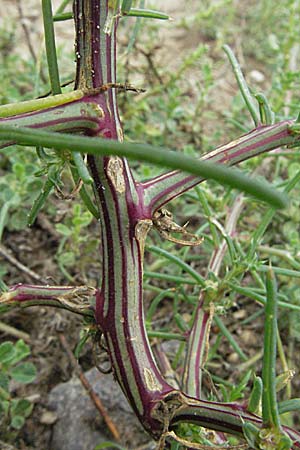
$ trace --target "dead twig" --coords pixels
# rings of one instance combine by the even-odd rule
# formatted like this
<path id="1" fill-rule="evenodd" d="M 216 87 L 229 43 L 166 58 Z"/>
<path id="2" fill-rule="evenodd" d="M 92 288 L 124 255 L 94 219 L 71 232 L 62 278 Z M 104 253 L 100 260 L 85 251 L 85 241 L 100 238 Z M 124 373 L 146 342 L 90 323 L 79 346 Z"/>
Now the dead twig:
<path id="1" fill-rule="evenodd" d="M 91 399 L 102 416 L 105 422 L 113 436 L 117 441 L 120 441 L 120 434 L 116 426 L 108 414 L 101 401 L 99 397 L 93 389 L 91 385 L 85 376 L 74 355 L 63 333 L 59 333 L 59 338 L 62 346 L 66 352 L 70 360 L 72 366 L 79 378 L 82 384 L 88 393 Z"/>
<path id="2" fill-rule="evenodd" d="M 17 0 L 17 5 L 20 21 L 22 27 L 24 32 L 27 45 L 30 53 L 35 63 L 37 63 L 37 57 L 34 50 L 31 40 L 30 32 L 27 25 L 26 20 L 23 13 L 21 2 L 20 0 Z"/>
<path id="3" fill-rule="evenodd" d="M 6 248 L 3 244 L 0 244 L 0 255 L 2 256 L 13 265 L 26 274 L 32 279 L 40 283 L 41 283 L 48 284 L 46 283 L 48 282 L 35 272 L 30 269 L 24 265 L 13 256 L 10 249 Z"/>
<path id="4" fill-rule="evenodd" d="M 22 339 L 26 342 L 30 342 L 30 335 L 27 333 L 23 331 L 17 329 L 13 327 L 2 322 L 0 322 L 0 332 L 13 336 L 17 338 Z"/>

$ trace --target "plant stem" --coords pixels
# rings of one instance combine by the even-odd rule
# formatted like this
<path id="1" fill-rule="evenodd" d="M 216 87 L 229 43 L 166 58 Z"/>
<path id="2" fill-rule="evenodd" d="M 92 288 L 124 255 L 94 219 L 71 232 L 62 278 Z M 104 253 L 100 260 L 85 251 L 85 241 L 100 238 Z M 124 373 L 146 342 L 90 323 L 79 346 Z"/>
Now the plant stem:
<path id="1" fill-rule="evenodd" d="M 262 407 L 262 415 L 265 428 L 266 427 L 274 427 L 278 429 L 281 427 L 276 398 L 276 351 L 277 347 L 276 343 L 277 335 L 277 289 L 275 277 L 272 268 L 268 268 L 266 285 L 267 295 L 267 300 L 265 308 L 265 324 L 263 368 L 262 375 L 263 384 Z"/>
<path id="2" fill-rule="evenodd" d="M 52 93 L 53 95 L 61 93 L 61 89 L 60 84 L 58 67 L 56 50 L 53 20 L 52 7 L 51 0 L 42 0 L 42 6 L 44 26 L 45 39 L 47 59 L 49 72 L 50 82 Z"/>
<path id="3" fill-rule="evenodd" d="M 0 297 L 0 309 L 9 309 L 16 306 L 23 307 L 35 306 L 39 305 L 46 306 L 55 306 L 59 308 L 65 309 L 78 314 L 92 318 L 94 317 L 94 309 L 91 305 L 96 295 L 96 289 L 84 286 L 74 287 L 52 286 L 38 286 L 19 284 L 10 288 L 9 291 L 3 293 Z"/>
<path id="4" fill-rule="evenodd" d="M 298 142 L 300 137 L 293 133 L 290 128 L 293 122 L 289 121 L 283 121 L 270 126 L 259 127 L 231 142 L 207 153 L 201 157 L 201 160 L 221 163 L 230 166 L 234 165 L 265 152 L 287 145 Z M 145 190 L 146 204 L 154 211 L 162 207 L 171 200 L 176 198 L 191 188 L 202 182 L 205 178 L 196 178 L 179 170 L 165 173 L 155 178 L 141 184 Z"/>
<path id="5" fill-rule="evenodd" d="M 184 172 L 174 172 L 174 180 L 172 175 L 163 177 L 153 182 L 154 190 L 150 189 L 150 184 L 146 185 L 140 182 L 138 186 L 140 191 L 146 191 L 145 205 L 151 213 L 164 204 L 199 183 L 207 179 L 212 179 L 235 188 L 242 190 L 260 200 L 265 201 L 278 208 L 286 206 L 287 198 L 265 182 L 247 177 L 238 170 L 229 168 L 215 162 L 234 163 L 251 157 L 245 150 L 242 157 L 240 154 L 231 160 L 223 155 L 223 160 L 219 157 L 220 161 L 212 159 L 213 163 L 209 161 L 201 161 L 158 147 L 140 144 L 121 143 L 110 140 L 109 141 L 98 138 L 91 139 L 83 136 L 72 136 L 62 133 L 58 134 L 36 130 L 28 130 L 24 128 L 14 128 L 0 123 L 0 138 L 10 142 L 16 142 L 21 145 L 39 145 L 60 150 L 68 149 L 101 157 L 107 155 L 125 156 L 127 158 L 153 163 L 163 167 L 167 166 L 180 169 L 203 178 L 196 178 L 192 175 L 187 176 Z M 121 137 L 120 127 L 110 125 L 109 112 L 104 115 L 99 132 L 107 139 Z M 295 139 L 290 136 L 283 141 L 288 142 Z M 278 141 L 274 141 L 269 149 L 278 145 Z M 175 179 L 181 179 L 176 185 Z M 154 195 L 153 202 L 149 199 Z M 288 128 L 286 124 L 286 130 L 288 135 Z M 129 166 L 125 163 L 129 172 Z M 102 105 L 106 108 L 103 100 Z"/>

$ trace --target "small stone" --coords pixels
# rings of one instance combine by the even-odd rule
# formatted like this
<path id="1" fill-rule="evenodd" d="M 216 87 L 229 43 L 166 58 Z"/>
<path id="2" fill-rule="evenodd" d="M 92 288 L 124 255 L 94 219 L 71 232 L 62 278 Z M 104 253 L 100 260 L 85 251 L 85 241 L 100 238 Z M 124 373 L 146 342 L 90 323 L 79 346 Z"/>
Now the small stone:
<path id="1" fill-rule="evenodd" d="M 243 330 L 241 334 L 240 333 L 240 338 L 243 342 L 244 343 L 248 345 L 256 345 L 257 341 L 257 336 L 253 331 L 249 330 Z"/>
<path id="2" fill-rule="evenodd" d="M 44 411 L 41 416 L 39 420 L 40 422 L 41 423 L 45 425 L 52 425 L 56 422 L 58 417 L 57 416 L 54 412 L 48 411 Z"/>
<path id="3" fill-rule="evenodd" d="M 236 311 L 233 314 L 234 319 L 237 320 L 243 320 L 246 316 L 247 313 L 245 309 L 240 309 Z"/>
<path id="4" fill-rule="evenodd" d="M 252 70 L 249 75 L 252 81 L 259 84 L 264 82 L 265 80 L 265 75 L 261 72 L 257 70 Z"/>
<path id="5" fill-rule="evenodd" d="M 240 359 L 239 355 L 235 352 L 231 353 L 228 357 L 228 362 L 232 364 L 236 364 L 238 363 Z"/>
<path id="6" fill-rule="evenodd" d="M 113 440 L 106 424 L 77 377 L 73 377 L 70 381 L 57 385 L 50 393 L 48 403 L 48 408 L 57 416 L 57 420 L 53 425 L 51 442 L 49 448 L 53 450 L 93 450 L 99 444 L 104 441 Z M 129 404 L 112 374 L 104 375 L 94 368 L 84 374 L 94 390 L 99 396 L 109 415 L 116 425 L 121 435 L 121 445 L 128 446 L 131 450 L 149 442 L 149 437 L 143 430 Z"/>

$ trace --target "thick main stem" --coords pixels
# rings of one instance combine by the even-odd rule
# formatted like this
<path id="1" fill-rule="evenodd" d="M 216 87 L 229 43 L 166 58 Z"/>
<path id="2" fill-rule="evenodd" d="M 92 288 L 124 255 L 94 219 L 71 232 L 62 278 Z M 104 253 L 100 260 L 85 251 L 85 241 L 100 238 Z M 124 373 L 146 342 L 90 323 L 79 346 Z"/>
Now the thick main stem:
<path id="1" fill-rule="evenodd" d="M 115 157 L 98 158 L 89 156 L 89 164 L 95 185 L 95 194 L 100 210 L 102 238 L 102 260 L 103 264 L 101 289 L 97 299 L 96 312 L 96 320 L 104 335 L 115 376 L 140 420 L 151 434 L 161 434 L 161 424 L 151 416 L 152 407 L 161 396 L 173 390 L 164 380 L 160 374 L 152 354 L 145 330 L 142 296 L 142 271 L 144 242 L 151 223 L 151 218 L 143 209 L 143 200 L 139 194 L 127 164 L 123 159 Z M 104 33 L 105 23 L 111 12 L 108 1 L 74 1 L 74 11 L 77 34 L 77 83 L 79 87 L 94 88 L 107 83 L 115 82 L 115 33 L 116 23 L 111 34 Z M 110 89 L 107 93 L 99 95 L 99 103 L 107 114 L 107 131 L 101 134 L 108 138 L 121 139 L 122 135 L 117 108 L 115 89 Z"/>
<path id="2" fill-rule="evenodd" d="M 94 184 L 96 199 L 99 207 L 102 238 L 102 278 L 96 304 L 96 320 L 104 336 L 113 371 L 117 380 L 142 424 L 151 435 L 157 438 L 171 426 L 183 421 L 190 421 L 215 429 L 242 435 L 242 426 L 245 421 L 260 425 L 261 419 L 249 413 L 241 406 L 230 404 L 220 404 L 202 401 L 185 396 L 166 382 L 159 371 L 153 356 L 145 330 L 143 304 L 143 260 L 145 239 L 152 224 L 150 208 L 146 205 L 143 187 L 135 183 L 126 160 L 116 157 L 99 157 L 89 156 L 89 165 Z M 115 41 L 116 21 L 110 34 L 105 33 L 107 19 L 112 16 L 112 2 L 105 0 L 74 0 L 74 9 L 77 43 L 77 76 L 76 85 L 80 88 L 96 88 L 106 83 L 115 82 Z M 115 89 L 110 89 L 105 93 L 98 94 L 97 102 L 105 113 L 106 127 L 100 134 L 109 139 L 122 139 L 122 133 L 118 114 Z M 300 435 L 294 439 L 300 441 Z"/>

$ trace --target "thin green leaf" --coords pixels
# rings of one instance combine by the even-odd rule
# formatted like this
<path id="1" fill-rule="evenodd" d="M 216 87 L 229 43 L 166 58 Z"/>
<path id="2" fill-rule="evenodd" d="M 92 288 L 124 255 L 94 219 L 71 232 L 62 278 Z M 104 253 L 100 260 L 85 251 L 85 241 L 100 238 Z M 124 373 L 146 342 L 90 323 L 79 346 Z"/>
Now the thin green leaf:
<path id="1" fill-rule="evenodd" d="M 73 13 L 71 12 L 64 12 L 66 13 L 55 14 L 53 17 L 53 22 L 56 22 L 69 20 L 73 19 Z"/>
<path id="2" fill-rule="evenodd" d="M 90 331 L 88 330 L 83 330 L 82 334 L 80 337 L 80 339 L 76 346 L 74 353 L 75 358 L 78 359 L 79 359 L 80 356 L 83 348 L 91 335 Z"/>
<path id="3" fill-rule="evenodd" d="M 72 3 L 72 0 L 63 0 L 57 9 L 55 14 L 59 14 L 64 12 L 65 8 L 70 4 Z"/>
<path id="4" fill-rule="evenodd" d="M 243 424 L 243 428 L 242 426 L 244 436 L 250 448 L 254 449 L 258 448 L 257 445 L 258 440 L 259 442 L 259 429 L 252 424 L 253 423 L 247 423 L 247 422 Z"/>
<path id="5" fill-rule="evenodd" d="M 126 51 L 128 54 L 131 51 L 137 38 L 137 36 L 139 32 L 141 29 L 142 22 L 141 18 L 138 18 L 137 16 L 136 21 L 131 34 Z M 140 8 L 144 8 L 145 4 L 145 0 L 141 0 L 140 3 Z"/>
<path id="6" fill-rule="evenodd" d="M 11 126 L 4 124 L 0 124 L 0 133 L 1 139 L 16 142 L 21 145 L 39 145 L 60 150 L 65 150 L 65 148 L 82 153 L 86 153 L 93 154 L 97 156 L 112 155 L 122 156 L 132 159 L 153 163 L 163 167 L 168 167 L 184 171 L 200 177 L 204 180 L 211 179 L 238 189 L 243 191 L 278 208 L 282 208 L 286 206 L 287 202 L 286 196 L 276 190 L 267 183 L 246 177 L 242 172 L 236 169 L 229 168 L 221 164 L 198 160 L 166 149 L 145 144 L 120 143 L 116 141 L 99 138 L 93 138 L 82 136 L 72 136 L 68 134 Z"/>
<path id="7" fill-rule="evenodd" d="M 93 180 L 89 173 L 88 169 L 83 159 L 83 156 L 78 152 L 73 152 L 72 156 L 79 175 L 79 176 L 84 183 L 92 185 L 93 181 Z"/>
<path id="8" fill-rule="evenodd" d="M 203 287 L 205 286 L 205 282 L 204 278 L 200 276 L 198 272 L 195 270 L 189 265 L 176 256 L 159 247 L 155 246 L 146 246 L 147 250 L 151 252 L 164 257 L 170 261 L 174 263 L 180 267 L 186 272 L 190 274 L 192 278 L 194 278 L 197 282 L 197 283 Z"/>
<path id="9" fill-rule="evenodd" d="M 153 337 L 168 340 L 173 340 L 186 341 L 186 337 L 177 333 L 173 333 L 165 331 L 156 331 L 148 330 L 147 333 L 149 337 Z"/>
<path id="10" fill-rule="evenodd" d="M 245 354 L 236 341 L 233 336 L 227 328 L 219 316 L 214 316 L 214 321 L 224 336 L 226 337 L 233 348 L 243 361 L 248 361 L 248 356 Z"/>
<path id="11" fill-rule="evenodd" d="M 90 196 L 85 186 L 83 185 L 80 190 L 80 196 L 82 200 L 86 207 L 97 220 L 100 218 L 99 212 L 93 201 Z M 70 168 L 75 185 L 77 185 L 80 179 L 80 177 L 77 168 L 70 164 Z"/>
<path id="12" fill-rule="evenodd" d="M 284 276 L 296 278 L 300 278 L 300 271 L 288 269 L 283 268 L 279 267 L 272 266 L 272 269 L 275 274 Z M 267 265 L 258 265 L 257 267 L 257 271 L 266 272 L 268 272 L 268 268 L 269 269 Z"/>
<path id="13" fill-rule="evenodd" d="M 32 226 L 35 221 L 38 214 L 44 205 L 47 199 L 51 193 L 54 187 L 54 183 L 52 179 L 48 178 L 46 181 L 42 190 L 34 202 L 28 216 L 28 226 Z"/>
<path id="14" fill-rule="evenodd" d="M 168 281 L 173 283 L 186 284 L 193 285 L 197 284 L 196 281 L 192 280 L 188 278 L 158 272 L 153 272 L 145 271 L 144 274 L 145 278 L 151 278 L 163 280 Z"/>
<path id="15" fill-rule="evenodd" d="M 42 6 L 44 29 L 45 39 L 46 51 L 48 66 L 51 89 L 53 95 L 61 93 L 60 81 L 59 76 L 55 38 L 53 22 L 52 5 L 51 0 L 42 0 Z"/>
<path id="16" fill-rule="evenodd" d="M 133 0 L 124 0 L 122 1 L 121 12 L 124 13 L 128 13 L 130 10 L 132 6 Z"/>
<path id="17" fill-rule="evenodd" d="M 255 97 L 258 102 L 259 106 L 260 115 L 261 123 L 267 125 L 275 124 L 274 123 L 275 115 L 271 108 L 269 103 L 267 99 L 263 93 L 257 93 L 259 94 L 255 94 Z"/>
<path id="18" fill-rule="evenodd" d="M 278 408 L 279 414 L 282 414 L 293 411 L 300 412 L 300 398 L 294 398 L 296 399 L 292 399 L 280 402 L 279 404 L 278 402 Z"/>
<path id="19" fill-rule="evenodd" d="M 251 393 L 248 405 L 248 410 L 253 413 L 258 413 L 259 411 L 262 396 L 263 386 L 262 379 L 259 377 L 255 376 Z"/>
<path id="20" fill-rule="evenodd" d="M 0 211 L 0 242 L 2 239 L 3 232 L 7 222 L 9 210 L 11 207 L 13 203 L 13 201 L 8 201 L 4 203 Z"/>
<path id="21" fill-rule="evenodd" d="M 264 350 L 262 376 L 263 383 L 262 404 L 262 414 L 264 426 L 268 428 L 269 427 L 280 428 L 280 420 L 277 403 L 276 394 L 276 367 L 277 321 L 277 288 L 275 276 L 271 268 L 268 269 L 266 281 L 267 300 L 265 308 Z"/>
<path id="22" fill-rule="evenodd" d="M 169 20 L 170 16 L 164 13 L 158 11 L 152 10 L 135 8 L 131 8 L 129 12 L 123 13 L 125 16 L 132 17 L 149 18 L 154 19 L 165 20 Z"/>
<path id="23" fill-rule="evenodd" d="M 229 46 L 225 45 L 224 44 L 223 48 L 228 57 L 234 71 L 235 76 L 241 93 L 254 122 L 255 126 L 258 126 L 260 122 L 260 116 L 259 111 L 251 94 L 246 81 L 243 74 L 240 66 L 233 52 Z"/>
<path id="24" fill-rule="evenodd" d="M 152 300 L 146 316 L 146 322 L 150 324 L 151 324 L 153 315 L 156 311 L 159 304 L 167 295 L 166 296 L 167 291 L 162 291 Z"/>

